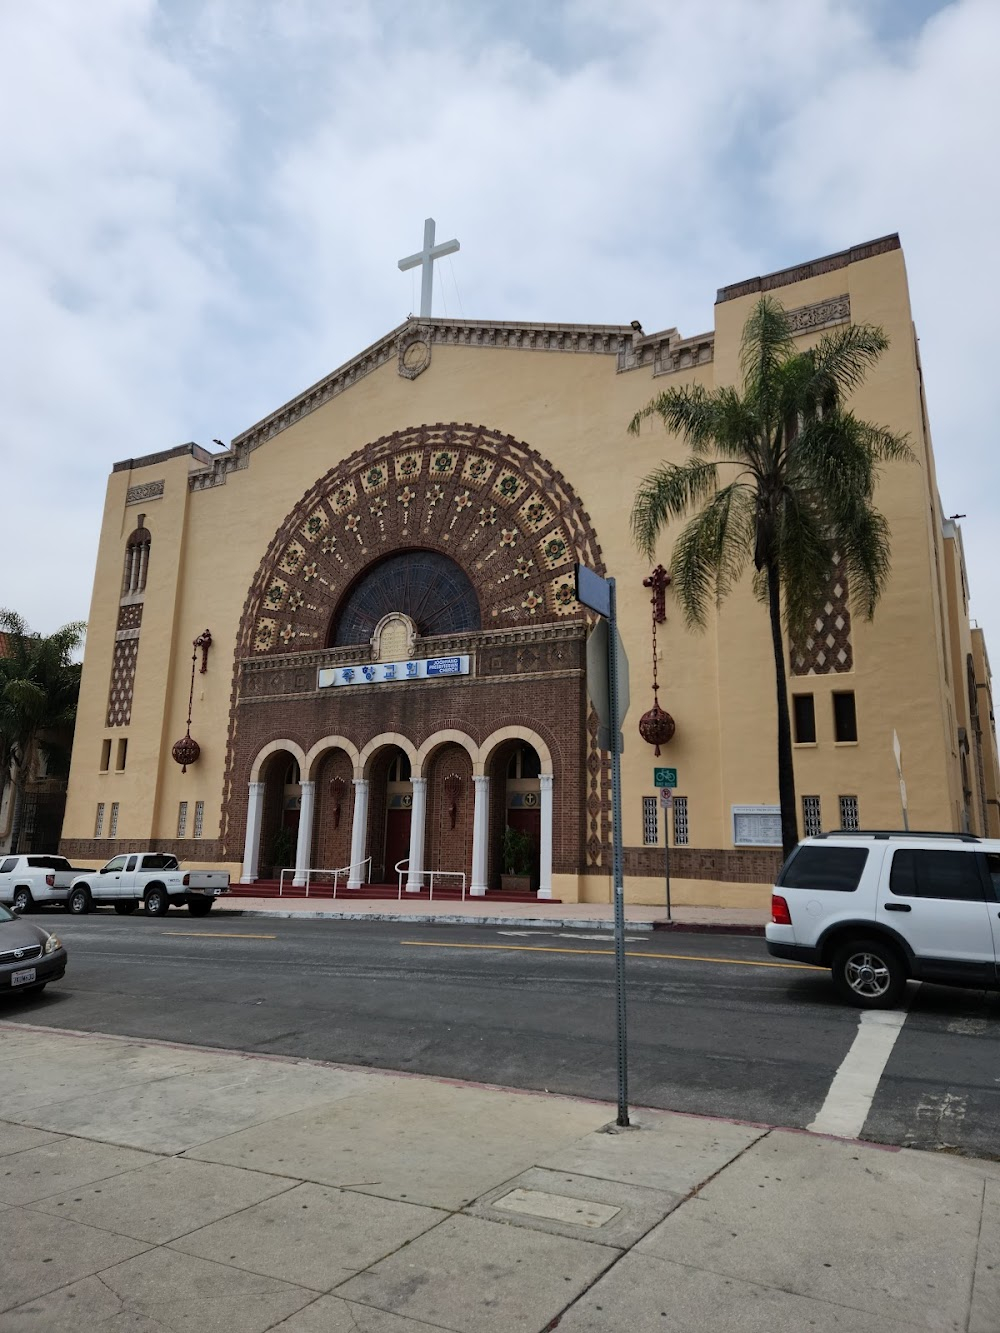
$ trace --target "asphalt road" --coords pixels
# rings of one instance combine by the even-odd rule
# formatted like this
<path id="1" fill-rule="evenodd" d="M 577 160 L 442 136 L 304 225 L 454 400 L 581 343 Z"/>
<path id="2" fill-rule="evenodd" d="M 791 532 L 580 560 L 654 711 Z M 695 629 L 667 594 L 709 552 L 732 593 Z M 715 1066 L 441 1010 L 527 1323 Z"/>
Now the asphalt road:
<path id="1" fill-rule="evenodd" d="M 177 911 L 163 919 L 123 918 L 102 912 L 83 918 L 35 917 L 62 936 L 71 956 L 67 976 L 40 995 L 0 999 L 0 1023 L 6 1020 L 381 1067 L 616 1100 L 614 974 L 609 933 L 246 918 L 219 914 L 199 921 Z M 836 1073 L 859 1035 L 859 1012 L 836 1001 L 826 972 L 771 960 L 759 938 L 643 932 L 627 936 L 630 1102 L 645 1105 L 792 1127 L 808 1127 L 828 1100 Z M 861 1138 L 1000 1157 L 1000 996 L 924 985 L 910 989 L 907 1013 L 863 1119 Z"/>

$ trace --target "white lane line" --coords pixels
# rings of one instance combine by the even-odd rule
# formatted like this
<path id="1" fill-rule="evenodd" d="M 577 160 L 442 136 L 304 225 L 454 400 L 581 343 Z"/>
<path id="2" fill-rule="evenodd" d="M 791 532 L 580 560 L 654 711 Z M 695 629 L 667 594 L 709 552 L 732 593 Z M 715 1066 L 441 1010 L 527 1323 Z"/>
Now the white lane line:
<path id="1" fill-rule="evenodd" d="M 855 1039 L 835 1075 L 823 1105 L 813 1122 L 806 1127 L 810 1131 L 848 1138 L 858 1138 L 868 1115 L 884 1069 L 907 1016 L 906 1011 L 863 1011 Z"/>

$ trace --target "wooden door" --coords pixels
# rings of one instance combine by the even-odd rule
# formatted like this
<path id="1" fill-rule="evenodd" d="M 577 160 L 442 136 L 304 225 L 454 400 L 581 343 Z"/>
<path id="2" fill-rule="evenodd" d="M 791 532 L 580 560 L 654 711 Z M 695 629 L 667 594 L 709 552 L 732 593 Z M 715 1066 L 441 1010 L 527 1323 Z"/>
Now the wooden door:
<path id="1" fill-rule="evenodd" d="M 398 862 L 408 857 L 409 853 L 411 820 L 411 811 L 407 808 L 390 808 L 386 814 L 386 827 L 384 869 L 385 881 L 395 883 L 397 879 L 395 867 Z"/>

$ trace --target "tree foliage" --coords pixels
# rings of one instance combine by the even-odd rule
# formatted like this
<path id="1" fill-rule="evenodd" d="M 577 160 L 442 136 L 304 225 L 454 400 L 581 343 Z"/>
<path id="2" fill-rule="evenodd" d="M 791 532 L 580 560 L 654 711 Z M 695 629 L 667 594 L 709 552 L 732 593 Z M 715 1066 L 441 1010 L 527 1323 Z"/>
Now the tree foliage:
<path id="1" fill-rule="evenodd" d="M 824 334 L 812 348 L 797 350 L 786 311 L 774 298 L 763 296 L 754 307 L 744 327 L 741 346 L 742 388 L 692 385 L 666 390 L 635 414 L 628 429 L 637 434 L 646 419 L 654 416 L 689 445 L 690 456 L 681 463 L 663 463 L 641 481 L 631 512 L 632 535 L 641 553 L 652 559 L 658 537 L 672 523 L 687 518 L 675 541 L 671 568 L 673 587 L 689 626 L 704 626 L 711 605 L 719 605 L 752 565 L 755 592 L 770 608 L 778 694 L 779 783 L 785 851 L 794 846 L 797 830 L 782 625 L 793 638 L 803 638 L 828 585 L 834 549 L 845 568 L 853 606 L 870 620 L 890 574 L 890 536 L 887 522 L 873 502 L 882 463 L 913 458 L 906 437 L 858 418 L 846 403 L 889 345 L 881 328 L 854 324 Z"/>

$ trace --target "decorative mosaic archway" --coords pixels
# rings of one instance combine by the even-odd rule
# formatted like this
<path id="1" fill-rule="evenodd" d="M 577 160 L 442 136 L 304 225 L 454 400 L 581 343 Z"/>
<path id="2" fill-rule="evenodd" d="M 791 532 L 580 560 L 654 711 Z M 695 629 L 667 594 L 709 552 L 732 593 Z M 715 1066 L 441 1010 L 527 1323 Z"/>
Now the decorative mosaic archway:
<path id="1" fill-rule="evenodd" d="M 573 591 L 573 563 L 579 559 L 602 571 L 603 563 L 589 517 L 563 477 L 530 447 L 487 428 L 454 424 L 412 427 L 376 441 L 332 469 L 311 488 L 281 526 L 263 558 L 247 598 L 238 644 L 239 658 L 324 648 L 333 611 L 363 570 L 382 557 L 407 547 L 444 552 L 464 569 L 477 590 L 484 631 L 584 617 Z"/>

